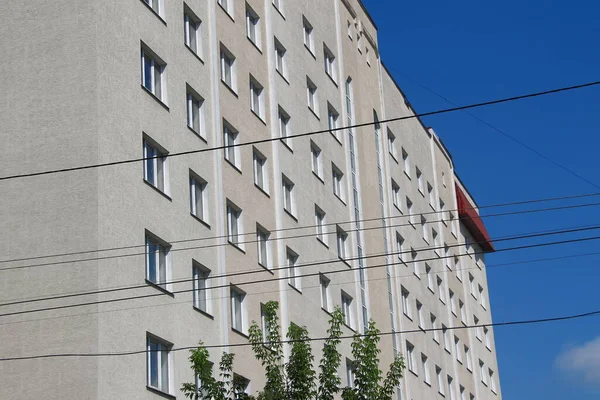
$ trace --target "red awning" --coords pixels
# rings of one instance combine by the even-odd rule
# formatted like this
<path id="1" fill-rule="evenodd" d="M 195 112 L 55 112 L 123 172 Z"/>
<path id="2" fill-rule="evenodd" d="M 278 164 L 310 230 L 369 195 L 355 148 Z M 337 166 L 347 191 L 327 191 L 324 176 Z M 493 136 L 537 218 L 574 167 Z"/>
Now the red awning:
<path id="1" fill-rule="evenodd" d="M 493 252 L 494 248 L 488 233 L 481 218 L 467 198 L 461 188 L 456 184 L 456 193 L 459 217 L 461 221 L 466 227 L 472 235 L 474 239 L 484 252 Z"/>

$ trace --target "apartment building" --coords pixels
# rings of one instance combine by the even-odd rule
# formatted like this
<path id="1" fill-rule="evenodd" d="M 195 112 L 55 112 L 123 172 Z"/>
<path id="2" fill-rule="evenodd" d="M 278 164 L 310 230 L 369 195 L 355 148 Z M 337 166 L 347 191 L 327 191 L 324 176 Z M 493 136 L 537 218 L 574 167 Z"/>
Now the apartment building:
<path id="1" fill-rule="evenodd" d="M 397 353 L 406 356 L 407 369 L 397 396 L 402 399 L 493 399 L 501 397 L 492 327 L 464 328 L 491 322 L 484 258 L 494 248 L 477 213 L 476 204 L 455 173 L 453 160 L 434 131 L 413 118 L 384 123 L 385 119 L 415 116 L 412 107 L 379 58 L 376 26 L 359 0 L 200 0 L 56 1 L 49 3 L 19 0 L 6 3 L 0 16 L 3 102 L 0 112 L 3 176 L 131 160 L 135 162 L 1 181 L 0 236 L 5 246 L 0 266 L 1 358 L 56 354 L 105 354 L 99 357 L 68 356 L 0 362 L 0 382 L 7 398 L 130 399 L 182 398 L 181 383 L 195 380 L 185 352 L 177 349 L 203 343 L 224 346 L 210 350 L 215 363 L 223 350 L 236 353 L 235 373 L 247 379 L 249 394 L 261 389 L 264 376 L 249 347 L 227 347 L 246 342 L 250 322 L 261 320 L 261 305 L 270 300 L 279 300 L 281 325 L 306 325 L 311 336 L 324 336 L 330 311 L 339 305 L 345 313 L 344 335 L 360 332 L 371 318 L 383 332 L 398 332 L 381 338 L 383 369 Z M 344 341 L 340 375 L 345 386 L 351 373 L 350 341 Z M 352 129 L 336 129 L 369 121 L 383 122 Z M 31 35 L 31 26 L 40 26 L 39 34 Z"/>

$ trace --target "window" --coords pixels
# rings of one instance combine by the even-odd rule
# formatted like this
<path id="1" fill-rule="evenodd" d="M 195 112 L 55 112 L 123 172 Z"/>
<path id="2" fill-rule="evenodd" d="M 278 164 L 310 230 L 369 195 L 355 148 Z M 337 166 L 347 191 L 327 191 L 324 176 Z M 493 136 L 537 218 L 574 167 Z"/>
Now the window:
<path id="1" fill-rule="evenodd" d="M 416 174 L 418 185 L 418 189 L 421 194 L 424 195 L 424 190 L 422 173 L 418 167 L 416 167 Z"/>
<path id="2" fill-rule="evenodd" d="M 409 155 L 403 147 L 401 150 L 402 158 L 404 166 L 404 172 L 410 179 L 410 166 Z"/>
<path id="3" fill-rule="evenodd" d="M 451 376 L 447 375 L 448 391 L 449 396 L 449 400 L 455 400 L 454 388 L 453 379 Z"/>
<path id="4" fill-rule="evenodd" d="M 188 86 L 187 91 L 187 126 L 200 136 L 204 136 L 204 129 L 203 107 L 204 99 L 191 89 Z"/>
<path id="5" fill-rule="evenodd" d="M 420 263 L 418 260 L 418 252 L 411 248 L 411 255 L 413 267 L 413 271 L 415 276 L 420 279 L 421 269 Z"/>
<path id="6" fill-rule="evenodd" d="M 260 18 L 256 12 L 246 3 L 246 31 L 248 39 L 260 49 L 261 44 L 260 25 Z"/>
<path id="7" fill-rule="evenodd" d="M 199 56 L 201 55 L 201 37 L 200 33 L 201 21 L 185 4 L 184 9 L 184 37 L 185 45 L 195 54 Z"/>
<path id="8" fill-rule="evenodd" d="M 396 233 L 396 241 L 397 249 L 398 255 L 397 253 L 398 259 L 402 262 L 404 262 L 404 245 L 405 241 L 403 237 L 397 232 Z"/>
<path id="9" fill-rule="evenodd" d="M 252 112 L 262 120 L 264 120 L 265 107 L 264 96 L 264 88 L 257 80 L 250 76 L 250 80 L 249 84 L 250 90 L 250 107 Z"/>
<path id="10" fill-rule="evenodd" d="M 436 275 L 437 283 L 437 287 L 440 301 L 445 304 L 446 302 L 445 293 L 443 285 L 443 282 L 442 277 L 441 279 L 439 275 L 437 277 Z"/>
<path id="11" fill-rule="evenodd" d="M 471 295 L 475 298 L 477 298 L 475 292 L 475 284 L 473 275 L 470 272 L 469 275 L 469 286 Z"/>
<path id="12" fill-rule="evenodd" d="M 481 328 L 479 325 L 479 320 L 476 315 L 473 315 L 473 322 L 475 326 L 476 336 L 476 338 L 480 341 L 482 341 L 481 332 Z"/>
<path id="13" fill-rule="evenodd" d="M 470 393 L 469 395 L 470 399 L 471 400 L 475 400 L 475 396 L 474 395 Z"/>
<path id="14" fill-rule="evenodd" d="M 190 184 L 190 206 L 191 214 L 201 220 L 206 222 L 208 221 L 207 204 L 207 182 L 202 179 L 198 176 L 190 172 L 190 176 L 189 180 Z"/>
<path id="15" fill-rule="evenodd" d="M 395 159 L 397 158 L 396 146 L 395 143 L 396 137 L 392 132 L 392 131 L 388 129 L 387 131 L 388 147 L 390 155 Z"/>
<path id="16" fill-rule="evenodd" d="M 168 281 L 170 278 L 170 265 L 169 254 L 170 246 L 167 244 L 156 238 L 146 234 L 146 280 L 166 290 L 170 288 Z"/>
<path id="17" fill-rule="evenodd" d="M 143 0 L 157 15 L 161 16 L 162 11 L 162 7 L 161 0 Z"/>
<path id="18" fill-rule="evenodd" d="M 445 203 L 440 197 L 439 202 L 440 218 L 441 222 L 445 225 L 447 225 L 446 214 L 445 207 Z"/>
<path id="19" fill-rule="evenodd" d="M 275 46 L 274 44 L 275 52 L 275 63 L 276 69 L 283 77 L 287 77 L 286 54 L 286 48 L 279 42 L 277 38 L 275 38 Z"/>
<path id="20" fill-rule="evenodd" d="M 427 286 L 429 290 L 433 293 L 435 292 L 434 285 L 434 279 L 431 267 L 427 264 L 426 265 L 426 269 L 425 267 L 427 278 L 428 286 Z"/>
<path id="21" fill-rule="evenodd" d="M 339 199 L 343 201 L 343 191 L 344 187 L 343 182 L 343 174 L 332 162 L 332 174 L 333 188 L 333 192 Z"/>
<path id="22" fill-rule="evenodd" d="M 171 373 L 170 369 L 172 365 L 171 352 L 172 344 L 166 342 L 153 336 L 147 335 L 147 385 L 152 388 L 168 394 L 171 393 L 171 381 L 170 377 Z"/>
<path id="23" fill-rule="evenodd" d="M 232 328 L 237 331 L 243 333 L 245 332 L 246 324 L 246 314 L 245 299 L 246 293 L 242 291 L 238 288 L 232 285 L 230 288 L 231 314 L 231 320 Z"/>
<path id="24" fill-rule="evenodd" d="M 348 20 L 347 23 L 347 33 L 350 40 L 351 42 L 353 39 L 353 26 L 352 22 Z"/>
<path id="25" fill-rule="evenodd" d="M 465 242 L 466 252 L 471 258 L 472 256 L 472 241 L 470 237 L 469 236 L 465 236 Z"/>
<path id="26" fill-rule="evenodd" d="M 465 306 L 462 300 L 459 300 L 459 305 L 460 313 L 461 323 L 466 326 L 467 322 L 467 319 Z"/>
<path id="27" fill-rule="evenodd" d="M 456 316 L 458 315 L 457 310 L 456 298 L 453 291 L 449 289 L 449 296 L 451 312 Z"/>
<path id="28" fill-rule="evenodd" d="M 294 183 L 290 180 L 284 175 L 282 175 L 282 182 L 283 196 L 284 210 L 293 215 L 295 214 L 295 208 Z"/>
<path id="29" fill-rule="evenodd" d="M 222 82 L 226 84 L 229 88 L 235 92 L 237 88 L 236 85 L 236 68 L 235 58 L 233 55 L 225 46 L 221 45 L 220 53 L 221 67 L 221 78 Z"/>
<path id="30" fill-rule="evenodd" d="M 232 5 L 233 0 L 217 0 L 217 3 L 231 16 L 233 16 L 233 3 Z"/>
<path id="31" fill-rule="evenodd" d="M 392 191 L 392 202 L 395 207 L 401 212 L 402 212 L 400 198 L 400 188 L 398 184 L 393 180 L 391 181 Z"/>
<path id="32" fill-rule="evenodd" d="M 224 158 L 232 165 L 238 169 L 240 168 L 238 140 L 239 132 L 230 125 L 224 120 L 223 125 L 224 147 L 225 145 L 224 154 Z"/>
<path id="33" fill-rule="evenodd" d="M 338 226 L 336 228 L 337 245 L 338 257 L 344 261 L 347 257 L 347 240 L 348 236 L 346 232 Z"/>
<path id="34" fill-rule="evenodd" d="M 495 380 L 494 375 L 494 371 L 488 368 L 490 386 L 493 393 L 497 393 L 497 389 Z"/>
<path id="35" fill-rule="evenodd" d="M 434 244 L 434 252 L 439 256 L 441 253 L 441 247 L 440 238 L 437 231 L 433 228 L 431 228 L 433 244 Z"/>
<path id="36" fill-rule="evenodd" d="M 303 16 L 303 32 L 304 44 L 309 51 L 314 54 L 313 30 L 313 27 L 306 18 L 306 17 Z"/>
<path id="37" fill-rule="evenodd" d="M 193 303 L 194 307 L 202 311 L 207 313 L 209 312 L 207 291 L 208 287 L 207 283 L 210 272 L 207 268 L 198 263 L 194 261 L 192 265 L 193 271 Z"/>
<path id="38" fill-rule="evenodd" d="M 409 222 L 414 228 L 415 226 L 416 215 L 413 212 L 413 202 L 409 199 L 411 198 L 406 197 L 407 211 L 409 219 Z"/>
<path id="39" fill-rule="evenodd" d="M 324 65 L 325 71 L 327 74 L 332 80 L 336 81 L 336 74 L 335 67 L 336 69 L 335 57 L 328 47 L 324 44 Z"/>
<path id="40" fill-rule="evenodd" d="M 409 292 L 403 287 L 401 287 L 402 307 L 403 314 L 407 317 L 411 319 L 412 319 L 410 307 L 409 302 Z"/>
<path id="41" fill-rule="evenodd" d="M 316 223 L 317 239 L 321 241 L 322 243 L 326 244 L 327 242 L 326 225 L 325 227 L 326 221 L 326 213 L 319 208 L 319 207 L 315 205 L 315 217 Z"/>
<path id="42" fill-rule="evenodd" d="M 307 96 L 308 106 L 311 111 L 313 111 L 314 114 L 318 116 L 318 106 L 317 91 L 317 87 L 307 76 Z"/>
<path id="43" fill-rule="evenodd" d="M 141 53 L 141 60 L 142 86 L 165 104 L 166 100 L 165 77 L 166 63 L 159 58 L 159 57 L 146 47 L 142 46 Z"/>
<path id="44" fill-rule="evenodd" d="M 353 298 L 343 291 L 342 291 L 341 295 L 342 311 L 344 318 L 344 324 L 351 328 L 353 327 L 353 321 L 352 304 Z"/>
<path id="45" fill-rule="evenodd" d="M 481 379 L 482 383 L 486 386 L 488 386 L 487 372 L 485 366 L 484 362 L 480 359 L 479 358 L 479 363 Z"/>
<path id="46" fill-rule="evenodd" d="M 433 188 L 429 182 L 427 182 L 427 187 L 429 202 L 430 207 L 434 210 L 435 210 L 435 198 L 433 190 Z"/>
<path id="47" fill-rule="evenodd" d="M 465 345 L 464 348 L 465 357 L 466 363 L 466 369 L 472 372 L 472 363 L 470 351 L 469 347 Z"/>
<path id="48" fill-rule="evenodd" d="M 486 309 L 486 304 L 485 297 L 483 293 L 484 288 L 480 285 L 478 285 L 479 299 L 479 304 L 480 304 L 482 308 Z"/>
<path id="49" fill-rule="evenodd" d="M 290 143 L 287 138 L 290 134 L 289 129 L 289 125 L 290 117 L 280 106 L 278 109 L 278 116 L 279 134 L 280 138 L 285 145 L 290 146 Z"/>
<path id="50" fill-rule="evenodd" d="M 250 380 L 240 375 L 233 373 L 233 390 L 234 400 L 241 400 L 247 398 L 248 393 L 250 384 Z"/>
<path id="51" fill-rule="evenodd" d="M 446 243 L 443 244 L 444 252 L 444 260 L 446 267 L 450 270 L 452 270 L 452 257 L 450 254 L 450 246 Z"/>
<path id="52" fill-rule="evenodd" d="M 442 182 L 443 186 L 445 187 L 447 186 L 446 181 L 446 177 L 445 172 L 441 172 Z"/>
<path id="53" fill-rule="evenodd" d="M 257 247 L 258 263 L 263 266 L 270 269 L 270 244 L 269 242 L 270 232 L 261 226 L 257 224 L 256 232 L 257 238 Z"/>
<path id="54" fill-rule="evenodd" d="M 226 208 L 227 213 L 228 235 L 228 241 L 235 246 L 240 247 L 244 244 L 240 242 L 242 234 L 242 210 L 236 206 L 232 203 L 228 201 Z"/>
<path id="55" fill-rule="evenodd" d="M 427 223 L 427 219 L 422 214 L 421 217 L 421 224 L 422 236 L 425 241 L 425 242 L 429 243 L 430 238 L 429 237 L 428 230 L 426 225 Z"/>
<path id="56" fill-rule="evenodd" d="M 486 348 L 491 349 L 491 344 L 489 334 L 489 330 L 487 327 L 483 327 L 483 331 Z"/>
<path id="57" fill-rule="evenodd" d="M 416 306 L 418 321 L 418 326 L 423 329 L 425 328 L 423 317 L 423 305 L 417 299 L 416 302 Z"/>
<path id="58" fill-rule="evenodd" d="M 167 158 L 168 153 L 148 138 L 144 138 L 143 143 L 143 158 L 145 159 L 144 166 L 144 177 L 145 181 L 159 190 L 164 193 L 167 193 Z"/>
<path id="59" fill-rule="evenodd" d="M 341 142 L 341 138 L 340 131 L 336 130 L 338 127 L 338 122 L 339 114 L 328 102 L 328 130 L 329 128 L 331 134 L 340 142 Z"/>
<path id="60" fill-rule="evenodd" d="M 455 216 L 453 212 L 449 212 L 449 215 L 451 232 L 455 238 L 456 236 L 457 238 L 457 229 L 456 225 L 457 221 L 456 222 Z"/>
<path id="61" fill-rule="evenodd" d="M 442 325 L 442 329 L 444 340 L 444 349 L 448 352 L 450 353 L 451 349 L 450 336 L 450 334 L 447 328 L 443 323 Z"/>
<path id="62" fill-rule="evenodd" d="M 443 379 L 442 370 L 439 366 L 435 365 L 437 381 L 438 388 L 438 392 L 443 396 L 445 396 Z"/>
<path id="63" fill-rule="evenodd" d="M 456 336 L 454 336 L 454 345 L 456 357 L 457 361 L 462 364 L 461 348 L 460 339 Z"/>
<path id="64" fill-rule="evenodd" d="M 432 328 L 433 336 L 433 340 L 437 343 L 439 344 L 440 343 L 439 338 L 439 327 L 437 319 L 435 315 L 434 314 L 430 314 L 431 328 Z"/>
<path id="65" fill-rule="evenodd" d="M 427 385 L 431 385 L 430 379 L 430 375 L 428 362 L 428 358 L 425 354 L 421 353 L 422 370 L 423 370 L 424 381 Z"/>
<path id="66" fill-rule="evenodd" d="M 329 311 L 330 309 L 330 297 L 329 288 L 330 280 L 323 275 L 321 273 L 319 276 L 320 283 L 321 305 L 324 310 Z"/>
<path id="67" fill-rule="evenodd" d="M 320 148 L 312 141 L 310 141 L 311 154 L 312 164 L 312 172 L 323 181 L 322 172 L 322 152 Z"/>
<path id="68" fill-rule="evenodd" d="M 301 289 L 301 285 L 300 276 L 297 265 L 298 255 L 290 249 L 286 247 L 286 256 L 288 275 L 288 283 L 293 287 L 299 290 Z"/>
<path id="69" fill-rule="evenodd" d="M 347 387 L 354 389 L 355 388 L 356 370 L 356 366 L 351 360 L 347 359 L 346 360 L 346 369 Z"/>
<path id="70" fill-rule="evenodd" d="M 459 385 L 460 399 L 461 400 L 466 400 L 466 395 L 465 388 L 461 385 Z"/>
<path id="71" fill-rule="evenodd" d="M 266 164 L 267 162 L 267 158 L 255 148 L 253 148 L 253 156 L 254 178 L 254 184 L 266 193 L 268 193 L 268 177 Z"/>
<path id="72" fill-rule="evenodd" d="M 416 374 L 418 374 L 417 369 L 414 358 L 414 347 L 410 342 L 406 341 L 406 353 L 407 351 L 406 359 L 406 363 L 408 370 Z"/>

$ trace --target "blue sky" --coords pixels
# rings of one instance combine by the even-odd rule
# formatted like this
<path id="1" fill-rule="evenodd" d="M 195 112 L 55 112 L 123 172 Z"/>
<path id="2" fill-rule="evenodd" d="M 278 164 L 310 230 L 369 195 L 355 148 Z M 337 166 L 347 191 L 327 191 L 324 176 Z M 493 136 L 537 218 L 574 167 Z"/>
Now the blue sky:
<path id="1" fill-rule="evenodd" d="M 379 28 L 379 42 L 382 58 L 419 113 L 452 106 L 420 85 L 423 85 L 459 105 L 600 80 L 600 25 L 597 21 L 600 3 L 592 1 L 508 0 L 497 2 L 465 0 L 452 2 L 435 0 L 427 1 L 363 0 Z M 480 205 L 593 192 L 600 192 L 600 169 L 598 161 L 600 111 L 600 86 L 561 94 L 472 110 L 474 114 L 598 185 L 594 187 L 571 175 L 511 141 L 463 112 L 426 118 L 425 123 L 433 127 L 452 153 L 458 173 Z M 575 398 L 579 400 L 598 399 L 600 395 L 600 316 L 573 321 L 497 328 L 495 333 L 503 398 L 514 400 Z M 487 269 L 494 321 L 503 321 L 561 316 L 600 309 L 598 290 L 600 255 Z M 600 206 L 571 210 L 486 219 L 486 226 L 493 237 L 578 226 L 600 224 Z M 490 255 L 485 259 L 488 265 L 533 259 L 600 251 L 600 240 L 581 243 Z M 544 204 L 540 206 L 599 202 L 599 197 L 577 201 Z M 578 236 L 600 235 L 598 230 Z M 557 236 L 538 241 L 560 240 Z M 513 246 L 514 241 L 496 246 Z"/>

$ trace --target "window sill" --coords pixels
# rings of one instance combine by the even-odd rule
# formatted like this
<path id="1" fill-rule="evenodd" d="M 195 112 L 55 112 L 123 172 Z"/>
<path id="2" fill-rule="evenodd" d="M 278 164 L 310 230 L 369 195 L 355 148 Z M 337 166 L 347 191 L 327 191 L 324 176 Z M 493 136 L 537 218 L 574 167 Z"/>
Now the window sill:
<path id="1" fill-rule="evenodd" d="M 397 164 L 399 164 L 399 162 L 395 155 L 391 152 L 389 152 L 389 153 L 391 157 L 396 163 Z"/>
<path id="2" fill-rule="evenodd" d="M 338 255 L 338 257 L 339 261 L 343 262 L 348 268 L 352 268 L 352 266 L 346 259 L 341 257 L 341 256 Z"/>
<path id="3" fill-rule="evenodd" d="M 430 203 L 429 202 L 429 206 L 432 210 L 433 211 L 435 212 L 436 210 L 434 206 Z"/>
<path id="4" fill-rule="evenodd" d="M 273 4 L 273 6 L 275 9 L 284 20 L 286 20 L 286 19 L 284 15 L 280 9 Z"/>
<path id="5" fill-rule="evenodd" d="M 170 110 L 166 103 L 165 103 L 153 93 L 149 90 L 143 85 L 140 85 L 143 90 L 155 100 L 164 108 L 168 111 L 170 111 Z"/>
<path id="6" fill-rule="evenodd" d="M 253 46 L 260 54 L 264 54 L 263 53 L 261 49 L 258 44 L 253 41 L 250 37 L 246 36 L 248 40 Z"/>
<path id="7" fill-rule="evenodd" d="M 417 372 L 412 370 L 413 369 L 409 369 L 407 370 L 411 373 L 416 377 L 418 377 L 418 373 Z"/>
<path id="8" fill-rule="evenodd" d="M 231 20 L 231 21 L 235 23 L 235 19 L 234 19 L 233 15 L 231 15 L 229 11 L 224 8 L 223 5 L 217 2 L 217 3 L 219 6 Z"/>
<path id="9" fill-rule="evenodd" d="M 150 286 L 156 289 L 173 298 L 175 297 L 174 293 L 173 293 L 167 289 L 166 289 L 159 285 L 154 282 L 150 281 L 147 279 L 145 279 L 145 283 L 149 286 Z"/>
<path id="10" fill-rule="evenodd" d="M 320 176 L 314 171 L 312 171 L 313 175 L 323 184 L 325 183 L 323 178 Z"/>
<path id="11" fill-rule="evenodd" d="M 308 106 L 308 108 L 313 115 L 320 121 L 320 117 L 317 113 L 312 107 Z"/>
<path id="12" fill-rule="evenodd" d="M 415 272 L 413 272 L 413 275 L 415 275 L 417 279 L 421 280 L 421 276 Z"/>
<path id="13" fill-rule="evenodd" d="M 448 225 L 446 221 L 447 220 L 442 219 L 441 221 L 447 228 Z"/>
<path id="14" fill-rule="evenodd" d="M 296 222 L 298 222 L 298 218 L 294 215 L 288 210 L 284 208 L 284 212 L 288 215 Z"/>
<path id="15" fill-rule="evenodd" d="M 424 199 L 425 196 L 423 191 L 421 190 L 423 189 L 418 189 L 418 191 Z"/>
<path id="16" fill-rule="evenodd" d="M 438 390 L 438 394 L 443 397 L 445 398 L 445 394 L 439 391 Z"/>
<path id="17" fill-rule="evenodd" d="M 333 128 L 339 130 L 330 130 L 330 133 L 339 144 L 339 145 L 343 146 L 341 139 L 337 136 L 337 133 L 341 131 L 337 128 Z"/>
<path id="18" fill-rule="evenodd" d="M 451 234 L 455 237 L 453 238 L 457 238 L 457 236 L 455 232 L 451 232 Z"/>
<path id="19" fill-rule="evenodd" d="M 156 12 L 152 7 L 143 0 L 140 1 L 157 17 L 166 27 L 168 25 L 161 15 Z"/>
<path id="20" fill-rule="evenodd" d="M 336 80 L 326 71 L 326 75 L 330 78 L 331 82 L 336 86 L 337 89 L 338 85 L 338 84 Z"/>
<path id="21" fill-rule="evenodd" d="M 341 197 L 334 193 L 334 196 L 341 202 L 346 206 L 346 203 Z"/>
<path id="22" fill-rule="evenodd" d="M 270 198 L 270 196 L 268 192 L 267 192 L 261 187 L 259 185 L 255 183 L 254 186 L 261 192 L 266 196 L 269 198 Z"/>
<path id="23" fill-rule="evenodd" d="M 290 83 L 287 77 L 278 69 L 276 69 L 276 71 L 283 80 L 289 85 L 290 85 Z"/>
<path id="24" fill-rule="evenodd" d="M 197 311 L 199 313 L 208 318 L 212 320 L 214 320 L 214 317 L 210 314 L 208 312 L 204 311 L 199 308 L 195 306 L 193 306 L 193 309 Z"/>
<path id="25" fill-rule="evenodd" d="M 239 97 L 236 91 L 226 82 L 222 79 L 221 80 L 222 84 L 237 98 Z"/>
<path id="26" fill-rule="evenodd" d="M 149 182 L 147 180 L 143 179 L 143 181 L 146 185 L 150 187 L 161 195 L 168 200 L 172 202 L 172 198 L 168 195 Z"/>
<path id="27" fill-rule="evenodd" d="M 353 332 L 357 333 L 356 332 L 356 330 L 352 327 L 344 322 L 344 326 Z"/>
<path id="28" fill-rule="evenodd" d="M 302 293 L 301 289 L 300 289 L 296 287 L 290 283 L 288 281 L 288 286 L 295 291 L 301 295 L 302 295 Z"/>
<path id="29" fill-rule="evenodd" d="M 267 125 L 265 121 L 264 121 L 263 117 L 260 116 L 256 111 L 251 109 L 252 114 L 256 116 L 266 127 Z"/>
<path id="30" fill-rule="evenodd" d="M 249 335 L 233 327 L 231 327 L 231 330 L 237 334 L 247 339 L 249 339 Z"/>
<path id="31" fill-rule="evenodd" d="M 426 381 L 423 382 L 429 387 L 431 387 L 431 383 Z"/>
<path id="32" fill-rule="evenodd" d="M 409 223 L 416 231 L 416 226 L 414 222 L 413 221 L 409 221 Z M 410 216 L 410 213 L 409 214 Z"/>
<path id="33" fill-rule="evenodd" d="M 324 311 L 327 315 L 331 316 L 331 312 L 325 308 L 323 307 L 321 307 L 322 311 Z"/>
<path id="34" fill-rule="evenodd" d="M 304 46 L 311 55 L 315 60 L 317 59 L 316 55 L 310 47 L 305 43 L 304 42 Z"/>
<path id="35" fill-rule="evenodd" d="M 275 275 L 275 273 L 268 267 L 264 265 L 259 262 L 258 261 L 258 265 L 262 268 L 267 272 L 268 272 L 272 275 Z"/>
<path id="36" fill-rule="evenodd" d="M 322 239 L 317 236 L 316 239 L 324 246 L 329 249 L 329 245 L 322 240 Z"/>
<path id="37" fill-rule="evenodd" d="M 433 341 L 438 345 L 440 344 L 439 340 L 438 340 L 434 338 L 433 337 Z"/>
<path id="38" fill-rule="evenodd" d="M 280 142 L 291 152 L 293 153 L 294 152 L 290 144 L 288 144 L 288 141 L 291 139 L 285 138 L 279 138 Z"/>
<path id="39" fill-rule="evenodd" d="M 228 243 L 239 251 L 244 254 L 246 254 L 245 250 L 237 244 L 228 239 Z"/>
<path id="40" fill-rule="evenodd" d="M 192 213 L 190 213 L 191 216 L 199 222 L 201 223 L 210 230 L 211 228 L 211 226 L 205 221 L 198 217 Z"/>
<path id="41" fill-rule="evenodd" d="M 411 179 L 410 175 L 405 171 L 407 170 L 405 170 L 403 171 L 405 176 L 406 176 L 410 181 Z"/>
<path id="42" fill-rule="evenodd" d="M 428 287 L 428 290 L 433 294 L 435 294 L 434 288 L 433 290 L 431 287 Z"/>
<path id="43" fill-rule="evenodd" d="M 149 391 L 162 397 L 169 399 L 176 399 L 176 396 L 170 394 L 163 391 L 159 389 L 157 389 L 148 385 L 146 387 L 148 391 Z"/>
<path id="44" fill-rule="evenodd" d="M 411 321 L 413 321 L 411 316 L 410 316 L 404 312 L 403 311 L 403 315 L 408 319 Z"/>
<path id="45" fill-rule="evenodd" d="M 188 125 L 186 125 L 191 132 L 192 132 L 206 144 L 208 143 L 206 138 L 201 134 L 194 129 Z"/>
<path id="46" fill-rule="evenodd" d="M 226 158 L 223 159 L 232 167 L 241 175 L 242 175 L 242 173 L 241 169 L 229 160 Z"/>
<path id="47" fill-rule="evenodd" d="M 404 214 L 400 207 L 396 204 L 394 204 L 394 206 L 398 211 L 400 214 Z"/>
<path id="48" fill-rule="evenodd" d="M 185 44 L 185 47 L 193 54 L 195 58 L 203 64 L 204 64 L 204 61 L 197 52 L 192 49 L 189 45 Z"/>

